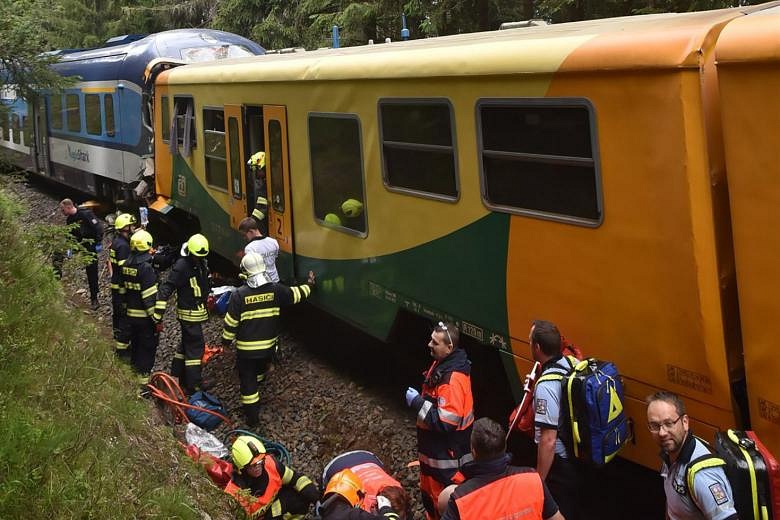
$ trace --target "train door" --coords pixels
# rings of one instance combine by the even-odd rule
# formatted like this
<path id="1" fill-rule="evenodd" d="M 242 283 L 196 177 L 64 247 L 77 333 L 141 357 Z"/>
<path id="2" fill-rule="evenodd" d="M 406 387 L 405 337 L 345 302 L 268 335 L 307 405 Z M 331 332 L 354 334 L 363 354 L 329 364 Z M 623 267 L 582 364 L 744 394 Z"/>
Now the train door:
<path id="1" fill-rule="evenodd" d="M 231 228 L 237 229 L 242 219 L 248 215 L 247 190 L 243 169 L 244 163 L 243 158 L 245 156 L 244 149 L 243 112 L 241 105 L 224 105 L 224 112 L 226 127 L 227 167 L 229 173 L 230 193 L 230 204 L 229 209 Z"/>
<path id="2" fill-rule="evenodd" d="M 286 106 L 263 105 L 263 117 L 266 158 L 266 172 L 268 180 L 268 234 L 277 240 L 281 251 L 288 254 L 282 254 L 277 261 L 277 269 L 282 280 L 292 279 L 294 272 L 293 253 L 293 229 L 290 184 L 289 160 L 286 117 Z"/>
<path id="3" fill-rule="evenodd" d="M 34 139 L 31 154 L 33 158 L 35 170 L 42 175 L 49 176 L 53 175 L 49 158 L 49 145 L 48 130 L 46 114 L 46 104 L 42 98 L 32 102 L 33 126 Z"/>

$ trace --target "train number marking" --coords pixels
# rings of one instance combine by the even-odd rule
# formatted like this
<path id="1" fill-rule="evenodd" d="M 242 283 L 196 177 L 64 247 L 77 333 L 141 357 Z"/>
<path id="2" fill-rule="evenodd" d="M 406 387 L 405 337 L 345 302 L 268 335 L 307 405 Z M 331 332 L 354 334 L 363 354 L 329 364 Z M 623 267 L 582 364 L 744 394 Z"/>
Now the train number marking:
<path id="1" fill-rule="evenodd" d="M 180 197 L 185 197 L 187 196 L 187 192 L 186 179 L 183 175 L 178 175 L 177 178 L 177 192 Z"/>
<path id="2" fill-rule="evenodd" d="M 670 382 L 696 390 L 705 393 L 712 394 L 712 384 L 710 378 L 706 375 L 695 372 L 669 364 L 667 367 L 667 378 Z"/>
<path id="3" fill-rule="evenodd" d="M 759 415 L 764 419 L 768 421 L 776 424 L 780 424 L 780 405 L 766 400 L 762 398 L 759 398 Z"/>
<path id="4" fill-rule="evenodd" d="M 277 233 L 280 237 L 283 233 L 283 223 L 281 217 L 277 217 Z"/>
<path id="5" fill-rule="evenodd" d="M 484 341 L 484 333 L 483 329 L 473 324 L 463 321 L 461 325 L 462 325 L 462 332 L 467 335 L 472 337 L 482 342 Z"/>

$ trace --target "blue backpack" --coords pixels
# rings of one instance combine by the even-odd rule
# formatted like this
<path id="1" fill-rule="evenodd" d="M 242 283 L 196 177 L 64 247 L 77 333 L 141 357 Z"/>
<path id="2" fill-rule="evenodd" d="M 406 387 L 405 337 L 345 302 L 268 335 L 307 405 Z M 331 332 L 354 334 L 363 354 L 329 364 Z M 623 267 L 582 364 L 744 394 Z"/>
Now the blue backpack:
<path id="1" fill-rule="evenodd" d="M 542 375 L 537 382 L 548 380 L 560 380 L 562 385 L 562 418 L 561 437 L 571 458 L 596 466 L 602 466 L 611 461 L 630 439 L 630 428 L 624 412 L 624 395 L 622 379 L 614 364 L 592 358 L 580 361 L 573 357 L 567 356 L 570 367 L 568 373 L 550 373 Z"/>
<path id="2" fill-rule="evenodd" d="M 205 430 L 210 431 L 217 427 L 223 421 L 220 417 L 201 410 L 197 410 L 188 408 L 186 414 L 190 421 Z M 226 412 L 217 397 L 204 391 L 197 391 L 189 398 L 189 404 L 217 412 L 224 416 Z"/>

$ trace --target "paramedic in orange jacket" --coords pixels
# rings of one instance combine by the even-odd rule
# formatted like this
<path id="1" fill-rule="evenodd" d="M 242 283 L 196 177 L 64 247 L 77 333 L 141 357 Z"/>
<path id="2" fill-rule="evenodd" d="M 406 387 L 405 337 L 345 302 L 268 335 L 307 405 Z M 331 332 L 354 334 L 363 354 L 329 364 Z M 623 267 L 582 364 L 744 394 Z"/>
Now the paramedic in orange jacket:
<path id="1" fill-rule="evenodd" d="M 511 455 L 506 453 L 505 431 L 499 424 L 485 417 L 475 421 L 471 437 L 471 453 L 474 460 L 465 464 L 462 469 L 463 473 L 467 480 L 453 490 L 441 520 L 471 520 L 505 518 L 521 518 L 531 520 L 564 520 L 552 496 L 537 472 L 533 468 L 509 466 Z"/>
<path id="2" fill-rule="evenodd" d="M 249 518 L 271 520 L 279 519 L 292 520 L 304 518 L 310 507 L 319 497 L 319 491 L 314 483 L 306 476 L 294 471 L 280 462 L 272 454 L 267 454 L 263 443 L 251 436 L 245 435 L 238 437 L 233 443 L 231 450 L 234 467 L 234 471 L 230 481 L 224 491 L 235 497 L 244 508 Z"/>
<path id="3" fill-rule="evenodd" d="M 459 330 L 452 324 L 439 322 L 432 333 L 428 347 L 434 360 L 430 368 L 425 373 L 421 393 L 410 387 L 406 393 L 406 402 L 417 414 L 418 455 L 420 466 L 420 486 L 428 520 L 438 518 L 437 505 L 438 495 L 447 485 L 462 483 L 463 477 L 459 470 L 461 465 L 471 460 L 469 441 L 473 422 L 473 401 L 470 376 L 470 363 L 464 350 L 459 347 Z"/>

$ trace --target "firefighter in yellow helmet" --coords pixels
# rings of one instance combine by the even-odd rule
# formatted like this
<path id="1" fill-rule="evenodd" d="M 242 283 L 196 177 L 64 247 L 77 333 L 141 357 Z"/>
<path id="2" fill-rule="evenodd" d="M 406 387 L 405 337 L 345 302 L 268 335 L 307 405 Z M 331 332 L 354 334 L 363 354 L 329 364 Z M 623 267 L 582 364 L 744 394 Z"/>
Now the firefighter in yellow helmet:
<path id="1" fill-rule="evenodd" d="M 251 251 L 244 256 L 241 262 L 242 276 L 246 278 L 246 283 L 231 295 L 224 323 L 222 338 L 223 347 L 228 348 L 235 339 L 240 383 L 240 394 L 248 426 L 257 426 L 260 400 L 259 385 L 274 354 L 278 339 L 281 308 L 302 302 L 309 296 L 315 283 L 314 272 L 309 271 L 307 283 L 290 287 L 277 283 L 271 282 L 266 273 L 266 265 L 262 256 Z"/>
<path id="2" fill-rule="evenodd" d="M 351 468 L 346 468 L 337 472 L 328 480 L 324 494 L 323 503 L 319 506 L 318 511 L 322 520 L 398 520 L 403 517 L 396 513 L 389 498 L 383 495 L 384 490 L 380 490 L 379 494 L 374 497 L 375 505 L 369 510 L 363 506 L 367 493 L 363 481 Z"/>
<path id="3" fill-rule="evenodd" d="M 249 158 L 248 165 L 255 174 L 255 185 L 256 199 L 255 206 L 251 214 L 256 220 L 261 227 L 262 234 L 267 234 L 267 220 L 266 220 L 268 208 L 267 193 L 267 176 L 265 167 L 266 163 L 266 155 L 264 151 L 258 151 Z"/>
<path id="4" fill-rule="evenodd" d="M 111 242 L 109 253 L 109 264 L 111 275 L 110 287 L 111 291 L 113 336 L 115 343 L 115 352 L 120 359 L 129 360 L 130 327 L 127 318 L 125 299 L 125 289 L 122 283 L 122 275 L 121 268 L 131 253 L 129 239 L 136 223 L 135 217 L 128 213 L 122 213 L 117 216 L 114 222 L 114 228 L 115 234 Z"/>
<path id="5" fill-rule="evenodd" d="M 171 374 L 179 378 L 186 393 L 191 395 L 201 388 L 201 361 L 205 347 L 205 342 L 202 325 L 208 318 L 206 302 L 210 291 L 209 274 L 206 258 L 209 253 L 209 242 L 203 234 L 196 234 L 190 237 L 164 283 L 159 288 L 153 318 L 160 331 L 167 303 L 172 294 L 176 292 L 176 312 L 181 331 L 181 340 L 172 362 Z"/>
<path id="6" fill-rule="evenodd" d="M 151 262 L 153 257 L 150 253 L 153 243 L 152 235 L 143 229 L 135 232 L 130 239 L 130 255 L 122 266 L 122 283 L 125 289 L 125 297 L 127 317 L 130 327 L 130 336 L 131 364 L 139 376 L 139 382 L 142 386 L 148 382 L 148 378 L 155 361 L 158 339 L 152 317 L 158 289 L 158 276 Z"/>
<path id="7" fill-rule="evenodd" d="M 319 498 L 319 491 L 314 483 L 306 476 L 295 471 L 281 463 L 271 454 L 267 452 L 261 441 L 252 436 L 244 435 L 237 437 L 231 448 L 231 454 L 234 466 L 234 471 L 225 491 L 236 498 L 245 510 L 249 518 L 276 519 L 303 519 L 310 507 Z"/>

